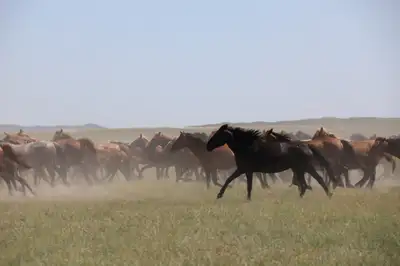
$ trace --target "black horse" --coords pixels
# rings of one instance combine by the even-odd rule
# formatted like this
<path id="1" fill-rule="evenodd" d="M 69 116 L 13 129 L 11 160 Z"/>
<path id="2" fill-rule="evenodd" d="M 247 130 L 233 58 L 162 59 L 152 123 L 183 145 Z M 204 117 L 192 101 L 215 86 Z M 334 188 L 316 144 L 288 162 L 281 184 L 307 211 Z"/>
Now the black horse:
<path id="1" fill-rule="evenodd" d="M 316 150 L 311 146 L 297 142 L 268 141 L 265 135 L 258 130 L 233 127 L 224 123 L 209 140 L 207 144 L 207 150 L 211 151 L 220 146 L 227 144 L 234 154 L 237 168 L 232 175 L 228 178 L 218 194 L 217 199 L 222 198 L 227 187 L 231 182 L 242 174 L 245 174 L 247 179 L 247 199 L 251 200 L 253 177 L 253 172 L 274 173 L 281 172 L 291 168 L 297 180 L 300 193 L 300 197 L 303 197 L 307 189 L 307 184 L 305 178 L 305 173 L 309 173 L 322 187 L 329 198 L 333 196 L 323 179 L 317 172 L 312 163 L 315 157 L 322 165 L 331 168 L 326 159 Z"/>

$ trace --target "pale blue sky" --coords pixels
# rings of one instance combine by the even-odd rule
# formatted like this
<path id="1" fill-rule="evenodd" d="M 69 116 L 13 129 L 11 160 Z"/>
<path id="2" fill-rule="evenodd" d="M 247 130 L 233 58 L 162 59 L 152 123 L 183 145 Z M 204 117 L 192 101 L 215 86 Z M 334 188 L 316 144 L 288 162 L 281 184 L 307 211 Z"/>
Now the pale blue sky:
<path id="1" fill-rule="evenodd" d="M 151 126 L 162 125 L 177 126 L 229 121 L 272 121 L 327 116 L 367 116 L 400 117 L 400 79 L 400 32 L 399 5 L 397 1 L 347 0 L 249 1 L 229 0 L 107 1 L 3 0 L 0 4 L 0 79 L 1 101 L 0 123 L 39 124 L 43 125 L 95 123 L 112 127 Z"/>

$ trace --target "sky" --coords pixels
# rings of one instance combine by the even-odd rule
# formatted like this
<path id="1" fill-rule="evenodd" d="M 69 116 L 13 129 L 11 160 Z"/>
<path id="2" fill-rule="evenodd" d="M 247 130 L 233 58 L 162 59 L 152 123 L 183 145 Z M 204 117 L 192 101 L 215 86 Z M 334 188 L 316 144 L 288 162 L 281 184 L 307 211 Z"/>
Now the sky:
<path id="1" fill-rule="evenodd" d="M 291 120 L 315 117 L 352 117 L 359 116 L 400 117 L 400 18 L 396 15 L 400 10 L 400 3 L 394 0 L 383 1 L 363 0 L 287 0 L 283 1 L 262 0 L 244 1 L 234 0 L 194 1 L 176 0 L 160 1 L 117 0 L 113 1 L 91 0 L 79 1 L 29 0 L 2 0 L 0 4 L 0 83 L 1 101 L 0 124 L 49 125 L 95 123 L 110 127 L 159 126 L 178 126 L 216 123 L 224 121 L 239 122 Z"/>

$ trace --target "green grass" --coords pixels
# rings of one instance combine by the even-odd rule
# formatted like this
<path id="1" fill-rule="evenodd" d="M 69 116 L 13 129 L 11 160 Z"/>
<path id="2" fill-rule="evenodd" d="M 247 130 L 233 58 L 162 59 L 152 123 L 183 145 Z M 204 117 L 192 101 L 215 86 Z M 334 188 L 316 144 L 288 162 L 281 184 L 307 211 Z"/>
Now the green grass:
<path id="1" fill-rule="evenodd" d="M 86 189 L 70 188 L 69 193 L 61 193 L 64 188 L 56 188 L 50 192 L 40 191 L 38 199 L 4 200 L 0 203 L 1 218 L 0 223 L 0 265 L 294 265 L 400 265 L 400 188 L 367 190 L 336 190 L 334 197 L 330 200 L 317 187 L 300 200 L 296 188 L 274 187 L 269 191 L 263 191 L 255 184 L 252 202 L 246 202 L 244 183 L 226 191 L 224 199 L 216 201 L 217 188 L 206 191 L 203 184 L 176 184 L 172 182 L 139 181 L 128 184 L 120 183 Z"/>

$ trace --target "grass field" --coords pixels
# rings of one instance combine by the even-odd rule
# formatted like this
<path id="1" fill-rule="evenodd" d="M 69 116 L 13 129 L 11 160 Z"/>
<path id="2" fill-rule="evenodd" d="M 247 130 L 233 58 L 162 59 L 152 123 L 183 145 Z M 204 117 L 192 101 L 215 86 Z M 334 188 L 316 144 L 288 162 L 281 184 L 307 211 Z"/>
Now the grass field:
<path id="1" fill-rule="evenodd" d="M 400 188 L 389 182 L 379 185 L 373 191 L 337 189 L 333 198 L 329 200 L 317 186 L 300 201 L 297 189 L 275 184 L 270 190 L 262 190 L 256 182 L 252 202 L 245 201 L 245 185 L 239 183 L 227 191 L 223 199 L 216 201 L 217 188 L 206 190 L 204 184 L 190 183 L 177 183 L 167 180 L 155 182 L 152 171 L 144 180 L 127 183 L 120 180 L 111 184 L 104 184 L 91 187 L 76 187 L 66 188 L 61 186 L 51 189 L 43 185 L 37 189 L 39 196 L 35 198 L 7 197 L 5 187 L 0 192 L 0 211 L 3 217 L 0 221 L 1 265 L 375 265 L 400 265 Z M 78 136 L 88 136 L 97 141 L 116 140 L 132 140 L 142 132 L 149 136 L 160 129 L 125 130 L 104 130 L 74 133 Z M 179 129 L 160 130 L 169 134 L 177 134 Z M 51 134 L 41 133 L 34 136 L 42 138 L 50 138 Z M 397 133 L 392 129 L 387 131 L 388 135 Z M 292 126 L 293 131 L 305 126 Z M 309 125 L 309 133 L 317 128 Z M 349 133 L 365 131 L 350 129 Z"/>

